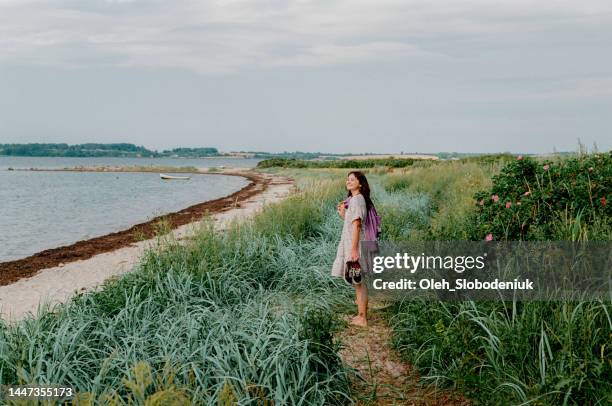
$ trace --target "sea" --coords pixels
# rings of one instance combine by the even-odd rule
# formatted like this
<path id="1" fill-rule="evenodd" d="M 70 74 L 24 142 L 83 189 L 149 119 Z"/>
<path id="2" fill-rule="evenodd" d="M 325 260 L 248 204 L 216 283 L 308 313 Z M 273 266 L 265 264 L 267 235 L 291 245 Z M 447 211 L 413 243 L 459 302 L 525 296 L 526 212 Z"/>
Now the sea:
<path id="1" fill-rule="evenodd" d="M 158 173 L 63 172 L 53 171 L 32 171 L 23 169 L 54 169 L 99 166 L 184 167 L 254 167 L 260 160 L 252 159 L 215 157 L 194 159 L 180 158 L 62 158 L 40 157 L 0 157 L 0 263 L 23 258 L 44 250 L 71 244 L 78 241 L 108 234 L 126 229 L 160 215 L 178 211 L 189 206 L 228 195 L 240 189 L 250 182 L 244 178 L 224 175 L 194 174 L 189 181 L 162 181 Z M 186 175 L 166 170 L 167 174 Z"/>

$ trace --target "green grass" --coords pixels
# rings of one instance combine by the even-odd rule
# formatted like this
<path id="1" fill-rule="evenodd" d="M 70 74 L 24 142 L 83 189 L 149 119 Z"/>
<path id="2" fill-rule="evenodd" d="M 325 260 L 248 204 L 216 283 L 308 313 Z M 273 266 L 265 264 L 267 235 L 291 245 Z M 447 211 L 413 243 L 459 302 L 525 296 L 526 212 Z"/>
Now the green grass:
<path id="1" fill-rule="evenodd" d="M 387 313 L 394 332 L 393 343 L 403 356 L 418 368 L 423 380 L 437 386 L 457 388 L 478 404 L 603 405 L 612 402 L 612 307 L 609 301 L 580 301 L 565 303 L 527 302 L 523 303 L 477 302 L 454 303 L 407 301 L 393 305 Z M 475 192 L 493 187 L 490 176 L 499 173 L 508 160 L 498 161 L 470 159 L 437 165 L 422 169 L 414 168 L 387 176 L 383 183 L 389 193 L 405 193 L 405 200 L 425 197 L 431 201 L 429 209 L 422 212 L 429 217 L 422 223 L 426 227 L 409 231 L 407 235 L 395 233 L 391 239 L 469 240 L 469 230 L 477 220 L 473 215 L 476 209 Z M 601 216 L 585 221 L 579 215 L 558 210 L 552 219 L 547 233 L 539 235 L 534 239 L 562 240 L 610 239 L 609 219 Z"/>
<path id="2" fill-rule="evenodd" d="M 299 192 L 287 200 L 264 209 L 253 221 L 232 224 L 224 233 L 214 232 L 209 222 L 185 246 L 170 239 L 160 239 L 160 246 L 147 252 L 138 270 L 106 285 L 102 291 L 79 295 L 71 303 L 46 310 L 20 323 L 0 326 L 0 384 L 59 383 L 72 385 L 82 393 L 83 404 L 270 404 L 341 404 L 349 402 L 351 372 L 341 364 L 333 332 L 341 326 L 337 314 L 352 308 L 352 290 L 329 274 L 342 226 L 334 207 L 345 195 L 343 184 L 348 169 L 270 168 L 265 171 L 296 177 Z M 612 401 L 612 308 L 609 302 L 585 301 L 568 303 L 428 302 L 406 301 L 389 307 L 387 314 L 394 331 L 392 341 L 402 355 L 417 367 L 424 383 L 457 389 L 478 404 L 603 405 Z M 495 159 L 415 163 L 412 167 L 392 170 L 382 166 L 366 169 L 376 205 L 383 218 L 383 238 L 390 240 L 466 240 L 470 216 L 475 209 L 474 193 L 493 187 L 491 176 L 501 172 L 507 158 Z M 592 219 L 587 223 L 573 213 L 558 212 L 553 238 L 576 239 L 583 233 L 606 235 L 606 219 Z"/>
<path id="3" fill-rule="evenodd" d="M 426 214 L 427 220 L 422 228 L 416 232 L 411 234 L 411 239 L 467 240 L 467 215 L 474 209 L 472 194 L 477 190 L 491 185 L 490 175 L 499 171 L 502 165 L 499 161 L 488 164 L 464 163 L 460 161 L 448 161 L 434 165 L 411 168 L 406 170 L 400 170 L 386 176 L 383 181 L 384 190 L 388 192 L 404 192 L 403 199 L 410 199 L 417 196 L 424 197 L 429 200 L 429 209 Z"/>
<path id="4" fill-rule="evenodd" d="M 38 317 L 0 328 L 0 384 L 60 383 L 73 386 L 91 403 L 126 404 L 135 399 L 146 401 L 175 398 L 201 404 L 273 402 L 277 404 L 343 404 L 349 400 L 349 373 L 339 361 L 337 344 L 330 337 L 339 324 L 335 308 L 350 300 L 350 289 L 331 277 L 329 271 L 335 252 L 339 221 L 333 210 L 340 190 L 337 183 L 317 182 L 288 200 L 267 209 L 252 222 L 235 223 L 225 233 L 215 233 L 209 224 L 203 227 L 188 245 L 181 245 L 171 240 L 163 241 L 159 248 L 148 252 L 138 270 L 108 284 L 101 291 L 78 296 L 69 304 L 40 312 Z"/>
<path id="5" fill-rule="evenodd" d="M 389 310 L 391 323 L 395 332 L 394 344 L 408 360 L 418 367 L 423 379 L 439 387 L 456 387 L 480 404 L 522 404 L 537 403 L 549 405 L 564 404 L 606 404 L 610 395 L 610 356 L 611 307 L 609 302 L 583 301 L 572 303 L 543 303 L 533 302 L 519 303 L 475 302 L 447 303 L 411 302 L 397 303 Z"/>

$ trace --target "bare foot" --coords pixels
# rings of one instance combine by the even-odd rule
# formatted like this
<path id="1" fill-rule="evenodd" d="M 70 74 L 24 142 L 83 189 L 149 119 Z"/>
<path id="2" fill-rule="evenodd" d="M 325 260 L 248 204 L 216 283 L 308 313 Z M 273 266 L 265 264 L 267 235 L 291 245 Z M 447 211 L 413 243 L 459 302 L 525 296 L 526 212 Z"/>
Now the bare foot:
<path id="1" fill-rule="evenodd" d="M 364 317 L 357 315 L 351 319 L 351 324 L 357 326 L 363 327 L 367 327 L 367 319 Z"/>

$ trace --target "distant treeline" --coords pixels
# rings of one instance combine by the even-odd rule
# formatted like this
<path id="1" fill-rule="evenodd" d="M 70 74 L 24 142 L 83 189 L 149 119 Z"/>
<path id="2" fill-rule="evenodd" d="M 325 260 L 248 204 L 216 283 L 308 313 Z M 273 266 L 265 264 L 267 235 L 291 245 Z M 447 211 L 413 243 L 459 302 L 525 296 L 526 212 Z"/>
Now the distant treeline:
<path id="1" fill-rule="evenodd" d="M 243 154 L 250 157 L 260 159 L 285 158 L 303 159 L 307 160 L 319 158 L 320 156 L 331 155 L 320 152 L 304 152 L 300 151 L 290 152 L 286 151 L 278 153 L 274 153 L 262 151 L 238 151 L 238 153 Z"/>
<path id="2" fill-rule="evenodd" d="M 166 150 L 159 154 L 159 156 L 167 156 L 190 157 L 195 158 L 199 157 L 220 156 L 219 152 L 216 148 L 208 147 L 203 148 L 175 148 L 171 150 Z"/>
<path id="3" fill-rule="evenodd" d="M 415 162 L 419 162 L 421 166 L 439 164 L 449 160 L 429 160 L 405 158 L 388 158 L 366 159 L 341 159 L 310 161 L 299 159 L 273 158 L 260 161 L 256 167 L 263 168 L 281 167 L 286 168 L 368 168 L 380 167 L 401 168 L 412 166 Z M 496 154 L 480 155 L 476 156 L 472 155 L 461 158 L 451 158 L 449 159 L 482 164 L 504 163 L 515 160 L 517 156 L 507 153 Z"/>
<path id="4" fill-rule="evenodd" d="M 362 154 L 364 159 L 346 159 L 347 157 L 357 155 L 352 153 L 334 154 L 319 152 L 301 152 L 303 151 L 273 153 L 261 151 L 244 151 L 229 153 L 220 153 L 217 148 L 211 147 L 186 148 L 182 147 L 162 151 L 152 150 L 129 143 L 90 143 L 70 145 L 65 143 L 29 143 L 27 144 L 0 144 L 0 156 L 70 157 L 169 157 L 196 158 L 222 156 L 227 156 L 263 159 L 258 166 L 263 167 L 286 167 L 305 168 L 309 167 L 348 168 L 366 168 L 378 166 L 384 166 L 397 168 L 410 166 L 416 160 L 408 158 L 367 158 L 369 154 Z M 516 155 L 508 154 L 484 154 L 445 152 L 436 154 L 440 160 L 455 160 L 459 159 L 478 162 L 511 159 Z"/>
<path id="5" fill-rule="evenodd" d="M 362 154 L 349 152 L 347 153 L 335 153 L 313 152 L 301 152 L 303 151 L 273 153 L 256 151 L 241 151 L 242 153 L 251 154 L 254 158 L 267 159 L 282 158 L 304 160 L 320 159 L 321 160 L 333 160 L 344 159 L 350 156 L 359 156 L 366 160 L 370 156 L 382 155 L 379 153 L 366 153 Z M 404 152 L 396 154 L 400 157 Z M 442 153 L 445 154 L 457 154 L 455 153 Z M 373 159 L 383 159 L 381 158 L 370 158 Z"/>
<path id="6" fill-rule="evenodd" d="M 515 155 L 508 153 L 500 153 L 496 154 L 490 154 L 474 155 L 464 156 L 459 159 L 463 162 L 470 162 L 482 164 L 490 164 L 498 162 L 504 163 L 509 162 L 515 160 L 517 155 Z"/>
<path id="7" fill-rule="evenodd" d="M 160 152 L 148 149 L 142 146 L 126 143 L 119 143 L 107 144 L 91 143 L 71 145 L 63 143 L 34 143 L 30 144 L 0 144 L 0 155 L 9 156 L 64 157 L 174 157 L 199 157 L 218 156 L 220 152 L 215 148 L 177 148 Z"/>
<path id="8" fill-rule="evenodd" d="M 285 168 L 370 168 L 382 166 L 397 168 L 412 166 L 415 161 L 414 159 L 398 159 L 394 158 L 380 159 L 361 159 L 357 160 L 351 159 L 326 160 L 320 161 L 309 161 L 298 159 L 274 158 L 260 161 L 257 166 L 259 168 L 284 167 Z"/>

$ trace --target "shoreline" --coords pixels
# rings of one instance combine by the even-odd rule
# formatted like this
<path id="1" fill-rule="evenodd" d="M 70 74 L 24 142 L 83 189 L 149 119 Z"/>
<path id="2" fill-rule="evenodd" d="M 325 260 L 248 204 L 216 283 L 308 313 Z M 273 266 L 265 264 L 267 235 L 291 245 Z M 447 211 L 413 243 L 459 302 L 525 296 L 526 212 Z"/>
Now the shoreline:
<path id="1" fill-rule="evenodd" d="M 195 174 L 223 175 L 244 177 L 250 181 L 248 185 L 237 191 L 224 197 L 196 204 L 178 211 L 158 216 L 148 221 L 134 225 L 127 229 L 97 237 L 42 251 L 21 259 L 4 262 L 0 262 L 0 286 L 8 285 L 32 276 L 41 270 L 59 266 L 76 261 L 89 259 L 96 255 L 113 251 L 153 237 L 157 234 L 159 222 L 164 222 L 168 224 L 170 229 L 174 230 L 181 226 L 200 220 L 205 214 L 217 214 L 239 206 L 241 202 L 265 191 L 272 180 L 258 173 L 235 168 L 220 171 L 210 172 L 201 170 L 189 172 Z M 100 167 L 91 168 L 29 169 L 36 171 L 106 172 L 136 172 L 128 169 Z M 137 172 L 159 172 L 154 167 L 150 170 L 142 170 Z"/>

